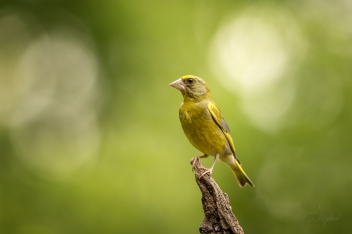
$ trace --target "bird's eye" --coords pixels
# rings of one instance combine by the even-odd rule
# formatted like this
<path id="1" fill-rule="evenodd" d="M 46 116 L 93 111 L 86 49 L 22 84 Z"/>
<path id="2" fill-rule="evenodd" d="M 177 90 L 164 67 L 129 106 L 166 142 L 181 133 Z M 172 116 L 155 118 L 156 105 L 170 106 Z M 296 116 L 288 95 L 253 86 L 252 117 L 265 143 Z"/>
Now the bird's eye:
<path id="1" fill-rule="evenodd" d="M 189 78 L 188 81 L 188 83 L 193 83 L 194 80 L 191 78 Z"/>

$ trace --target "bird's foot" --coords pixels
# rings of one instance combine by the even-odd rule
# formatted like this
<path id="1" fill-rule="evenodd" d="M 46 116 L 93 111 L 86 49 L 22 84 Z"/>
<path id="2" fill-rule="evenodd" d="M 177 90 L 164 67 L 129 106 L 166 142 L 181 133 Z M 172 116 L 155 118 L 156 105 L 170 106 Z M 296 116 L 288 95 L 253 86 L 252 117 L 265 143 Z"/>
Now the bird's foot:
<path id="1" fill-rule="evenodd" d="M 212 175 L 213 167 L 212 167 L 208 169 L 206 169 L 206 171 L 198 178 L 202 178 L 204 175 L 209 173 L 209 177 L 210 176 Z"/>
<path id="2" fill-rule="evenodd" d="M 209 169 L 205 169 L 207 170 L 199 177 L 202 178 L 205 174 L 209 173 L 210 177 L 212 174 L 212 172 L 216 163 L 219 159 L 219 155 L 218 153 L 215 157 L 214 161 L 212 165 Z"/>
<path id="3" fill-rule="evenodd" d="M 201 159 L 202 158 L 206 158 L 209 156 L 207 155 L 203 154 L 205 155 L 200 156 L 196 156 L 191 159 L 192 165 L 192 171 L 194 171 L 194 168 L 196 161 Z"/>

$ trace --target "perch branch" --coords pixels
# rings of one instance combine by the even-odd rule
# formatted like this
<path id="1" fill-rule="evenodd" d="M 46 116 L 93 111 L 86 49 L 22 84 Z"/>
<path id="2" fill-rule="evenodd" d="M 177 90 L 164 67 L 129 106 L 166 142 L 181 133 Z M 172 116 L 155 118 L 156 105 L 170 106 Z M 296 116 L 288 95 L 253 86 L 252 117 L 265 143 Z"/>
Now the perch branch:
<path id="1" fill-rule="evenodd" d="M 244 234 L 243 230 L 234 214 L 232 213 L 232 209 L 230 205 L 229 199 L 227 194 L 223 192 L 212 177 L 208 174 L 201 176 L 206 170 L 202 165 L 198 157 L 194 157 L 191 161 L 192 166 L 195 173 L 195 178 L 198 185 L 202 193 L 202 200 L 204 215 L 204 220 L 199 229 L 201 234 Z"/>

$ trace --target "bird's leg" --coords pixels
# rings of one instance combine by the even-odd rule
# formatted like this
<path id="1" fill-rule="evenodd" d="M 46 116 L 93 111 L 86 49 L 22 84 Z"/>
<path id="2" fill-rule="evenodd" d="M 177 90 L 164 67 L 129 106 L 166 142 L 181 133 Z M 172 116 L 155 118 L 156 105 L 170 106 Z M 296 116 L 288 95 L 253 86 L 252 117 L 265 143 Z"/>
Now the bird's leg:
<path id="1" fill-rule="evenodd" d="M 204 176 L 205 174 L 209 173 L 209 175 L 211 175 L 214 167 L 217 162 L 219 159 L 219 154 L 216 154 L 215 157 L 214 161 L 211 167 L 204 172 L 200 177 L 200 178 Z"/>
<path id="2" fill-rule="evenodd" d="M 205 154 L 202 156 L 196 156 L 191 159 L 191 162 L 193 159 L 192 167 L 192 172 L 194 169 L 194 165 L 196 161 L 197 160 L 194 160 L 196 157 L 198 160 L 202 158 L 206 158 L 209 156 Z"/>

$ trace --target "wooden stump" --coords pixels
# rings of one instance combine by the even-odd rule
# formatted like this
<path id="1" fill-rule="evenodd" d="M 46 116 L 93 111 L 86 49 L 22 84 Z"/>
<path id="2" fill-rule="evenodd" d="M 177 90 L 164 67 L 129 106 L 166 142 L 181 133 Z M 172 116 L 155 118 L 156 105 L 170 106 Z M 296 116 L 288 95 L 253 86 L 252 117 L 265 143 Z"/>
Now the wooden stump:
<path id="1" fill-rule="evenodd" d="M 202 200 L 204 215 L 204 220 L 199 229 L 200 233 L 205 234 L 244 234 L 243 230 L 234 214 L 232 213 L 232 209 L 230 205 L 229 199 L 227 194 L 223 192 L 212 177 L 208 174 L 201 176 L 206 170 L 202 165 L 198 157 L 194 157 L 191 161 L 192 166 L 195 173 L 195 178 L 198 185 L 202 193 Z"/>

